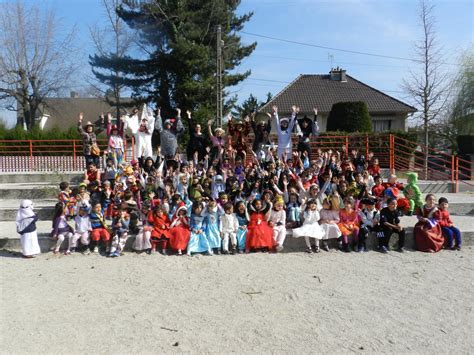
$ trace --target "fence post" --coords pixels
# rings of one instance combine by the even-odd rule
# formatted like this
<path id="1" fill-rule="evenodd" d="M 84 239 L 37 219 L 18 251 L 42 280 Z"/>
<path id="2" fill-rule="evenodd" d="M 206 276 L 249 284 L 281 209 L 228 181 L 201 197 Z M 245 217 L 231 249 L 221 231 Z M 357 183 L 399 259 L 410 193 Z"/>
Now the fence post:
<path id="1" fill-rule="evenodd" d="M 346 134 L 345 139 L 345 144 L 346 156 L 349 157 L 349 138 Z"/>
<path id="2" fill-rule="evenodd" d="M 134 152 L 135 148 L 134 141 L 134 136 L 132 136 L 131 145 L 132 143 L 132 155 L 131 160 L 133 160 L 135 156 Z"/>
<path id="3" fill-rule="evenodd" d="M 455 193 L 459 192 L 459 159 L 457 155 L 455 158 L 455 178 L 454 191 Z"/>
<path id="4" fill-rule="evenodd" d="M 76 170 L 76 140 L 73 140 L 73 168 L 75 172 Z"/>
<path id="5" fill-rule="evenodd" d="M 369 138 L 367 133 L 365 136 L 366 153 L 365 154 L 366 159 L 368 159 L 369 153 Z"/>
<path id="6" fill-rule="evenodd" d="M 455 171 L 455 157 L 456 156 L 452 155 L 451 160 L 451 182 L 454 183 L 454 181 L 455 175 L 454 177 Z"/>
<path id="7" fill-rule="evenodd" d="M 32 169 L 33 167 L 33 149 L 32 140 L 29 140 L 30 159 L 29 168 L 30 172 L 34 169 Z"/>
<path id="8" fill-rule="evenodd" d="M 124 144 L 123 160 L 125 163 L 127 160 L 127 140 L 125 136 L 123 142 Z"/>
<path id="9" fill-rule="evenodd" d="M 389 164 L 390 174 L 393 174 L 395 169 L 394 168 L 394 138 L 393 134 L 390 134 L 389 139 Z"/>

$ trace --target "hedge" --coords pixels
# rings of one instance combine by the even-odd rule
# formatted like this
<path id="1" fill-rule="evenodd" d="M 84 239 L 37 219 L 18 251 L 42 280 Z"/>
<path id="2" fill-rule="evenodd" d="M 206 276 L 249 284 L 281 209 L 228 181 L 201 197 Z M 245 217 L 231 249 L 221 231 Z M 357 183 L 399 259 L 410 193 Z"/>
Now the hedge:
<path id="1" fill-rule="evenodd" d="M 340 130 L 350 132 L 366 132 L 368 133 L 372 131 L 372 124 L 367 105 L 365 102 L 341 102 L 333 104 L 327 120 L 327 131 L 335 131 Z"/>

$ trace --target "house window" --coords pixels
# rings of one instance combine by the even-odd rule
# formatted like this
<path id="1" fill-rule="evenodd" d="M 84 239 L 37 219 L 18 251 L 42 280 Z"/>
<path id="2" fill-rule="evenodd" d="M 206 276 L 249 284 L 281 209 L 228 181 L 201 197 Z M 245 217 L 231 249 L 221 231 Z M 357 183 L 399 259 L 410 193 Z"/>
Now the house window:
<path id="1" fill-rule="evenodd" d="M 376 132 L 380 132 L 389 131 L 391 128 L 391 120 L 374 120 L 372 121 L 373 131 Z"/>

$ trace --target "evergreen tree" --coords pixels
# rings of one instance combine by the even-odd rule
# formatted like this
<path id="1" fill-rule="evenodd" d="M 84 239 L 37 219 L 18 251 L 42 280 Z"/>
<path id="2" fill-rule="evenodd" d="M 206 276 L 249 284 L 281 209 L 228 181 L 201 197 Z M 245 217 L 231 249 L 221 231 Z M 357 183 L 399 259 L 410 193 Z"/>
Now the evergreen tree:
<path id="1" fill-rule="evenodd" d="M 329 114 L 327 124 L 327 131 L 364 132 L 372 132 L 372 125 L 366 102 L 340 102 L 333 105 Z"/>
<path id="2" fill-rule="evenodd" d="M 237 33 L 251 17 L 252 13 L 239 16 L 235 12 L 241 0 L 178 0 L 137 2 L 133 0 L 124 0 L 116 12 L 139 36 L 139 45 L 143 52 L 142 56 L 138 58 L 127 56 L 121 58 L 115 57 L 93 57 L 91 61 L 94 67 L 122 73 L 121 77 L 116 79 L 132 90 L 134 99 L 139 102 L 152 102 L 159 106 L 165 116 L 175 114 L 175 108 L 189 109 L 195 112 L 194 117 L 203 119 L 215 116 L 216 100 L 216 25 L 222 25 L 222 39 L 224 43 L 224 74 L 223 81 L 224 87 L 236 85 L 250 75 L 250 71 L 238 74 L 234 69 L 256 48 L 256 43 L 245 46 L 241 44 L 241 40 Z"/>

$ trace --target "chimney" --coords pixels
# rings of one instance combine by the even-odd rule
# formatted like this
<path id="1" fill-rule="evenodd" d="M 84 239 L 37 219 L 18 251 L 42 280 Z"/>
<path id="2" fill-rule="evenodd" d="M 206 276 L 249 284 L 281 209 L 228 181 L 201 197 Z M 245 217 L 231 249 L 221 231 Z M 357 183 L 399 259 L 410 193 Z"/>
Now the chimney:
<path id="1" fill-rule="evenodd" d="M 346 74 L 346 70 L 341 69 L 343 68 L 335 67 L 337 68 L 332 68 L 330 72 L 330 79 L 333 81 L 347 82 Z"/>
<path id="2" fill-rule="evenodd" d="M 78 92 L 74 91 L 70 91 L 70 98 L 79 98 L 79 96 Z"/>

